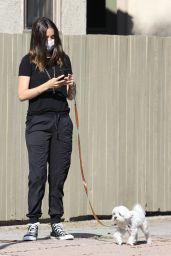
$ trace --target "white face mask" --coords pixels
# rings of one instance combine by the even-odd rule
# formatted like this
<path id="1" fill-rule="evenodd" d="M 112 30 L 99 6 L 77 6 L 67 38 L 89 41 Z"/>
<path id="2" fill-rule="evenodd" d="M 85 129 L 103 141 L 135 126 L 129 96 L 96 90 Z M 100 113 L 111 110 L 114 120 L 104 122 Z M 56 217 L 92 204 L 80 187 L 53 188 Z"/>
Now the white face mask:
<path id="1" fill-rule="evenodd" d="M 50 39 L 49 41 L 48 39 L 47 45 L 47 49 L 48 51 L 52 51 L 54 48 L 55 44 L 55 40 L 54 39 Z"/>

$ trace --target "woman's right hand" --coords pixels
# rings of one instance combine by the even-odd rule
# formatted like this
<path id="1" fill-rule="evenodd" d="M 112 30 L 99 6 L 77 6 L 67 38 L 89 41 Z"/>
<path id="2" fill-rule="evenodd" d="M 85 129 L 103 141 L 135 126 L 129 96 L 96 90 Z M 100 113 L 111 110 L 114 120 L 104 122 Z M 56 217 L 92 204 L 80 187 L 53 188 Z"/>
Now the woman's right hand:
<path id="1" fill-rule="evenodd" d="M 61 75 L 56 78 L 53 78 L 47 81 L 47 89 L 57 89 L 63 86 L 64 85 L 66 85 L 66 81 L 64 79 L 64 75 Z"/>
<path id="2" fill-rule="evenodd" d="M 50 89 L 54 90 L 63 86 L 64 85 L 66 85 L 66 81 L 64 79 L 64 75 L 61 75 L 56 78 L 53 78 L 49 80 L 43 84 L 40 85 L 34 88 L 29 89 L 30 77 L 28 76 L 19 76 L 18 87 L 18 96 L 21 101 L 29 100 L 34 98 L 38 96 L 49 89 Z"/>

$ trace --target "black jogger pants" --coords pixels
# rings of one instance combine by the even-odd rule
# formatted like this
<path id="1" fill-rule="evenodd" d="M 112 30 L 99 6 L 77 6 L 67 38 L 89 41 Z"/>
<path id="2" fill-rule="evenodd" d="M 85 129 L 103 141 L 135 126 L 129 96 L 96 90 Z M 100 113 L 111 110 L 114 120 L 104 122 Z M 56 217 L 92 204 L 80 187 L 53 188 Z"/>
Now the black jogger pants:
<path id="1" fill-rule="evenodd" d="M 37 222 L 42 214 L 41 210 L 42 200 L 44 195 L 47 176 L 48 174 L 49 190 L 49 214 L 51 219 L 51 223 L 55 223 L 60 222 L 60 219 L 64 212 L 63 207 L 63 191 L 64 183 L 66 179 L 70 165 L 71 154 L 72 150 L 72 136 L 73 126 L 72 122 L 68 113 L 63 113 L 47 112 L 47 113 L 38 115 L 28 116 L 26 123 L 26 142 L 28 151 L 29 165 L 29 180 L 28 187 L 29 185 L 28 198 L 28 212 L 27 217 L 29 217 L 31 223 Z M 47 173 L 47 162 L 49 167 Z"/>

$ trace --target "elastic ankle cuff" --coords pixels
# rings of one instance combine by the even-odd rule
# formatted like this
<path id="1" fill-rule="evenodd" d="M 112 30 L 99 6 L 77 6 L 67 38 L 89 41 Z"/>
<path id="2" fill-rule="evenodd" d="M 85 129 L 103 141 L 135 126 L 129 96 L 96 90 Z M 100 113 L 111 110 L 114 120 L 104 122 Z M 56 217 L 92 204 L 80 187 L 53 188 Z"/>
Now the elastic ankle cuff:
<path id="1" fill-rule="evenodd" d="M 35 218 L 31 218 L 29 221 L 29 223 L 34 224 L 34 223 L 38 223 L 39 221 L 39 219 Z"/>
<path id="2" fill-rule="evenodd" d="M 51 225 L 56 224 L 61 222 L 61 218 L 51 218 Z"/>

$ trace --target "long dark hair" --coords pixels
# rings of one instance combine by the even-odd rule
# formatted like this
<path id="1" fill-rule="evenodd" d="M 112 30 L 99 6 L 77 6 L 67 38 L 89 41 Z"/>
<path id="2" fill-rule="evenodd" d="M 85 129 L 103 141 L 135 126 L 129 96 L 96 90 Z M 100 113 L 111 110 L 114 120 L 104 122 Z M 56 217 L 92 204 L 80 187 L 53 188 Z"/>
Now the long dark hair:
<path id="1" fill-rule="evenodd" d="M 47 61 L 46 36 L 46 32 L 48 28 L 52 28 L 54 30 L 54 34 L 55 46 L 53 50 L 52 54 L 50 57 L 50 63 L 53 64 L 58 64 L 63 65 L 64 59 L 65 54 L 63 50 L 61 40 L 59 36 L 59 32 L 55 24 L 49 19 L 45 17 L 40 17 L 42 18 L 39 18 L 33 23 L 32 28 L 31 38 L 30 45 L 30 51 L 29 51 L 32 63 L 33 61 L 39 69 L 40 70 L 44 70 L 45 66 L 47 65 Z"/>

